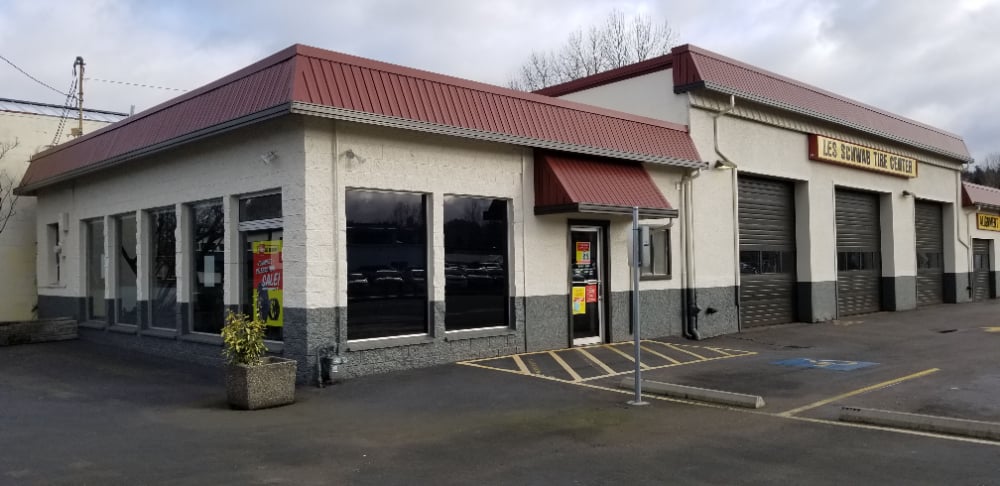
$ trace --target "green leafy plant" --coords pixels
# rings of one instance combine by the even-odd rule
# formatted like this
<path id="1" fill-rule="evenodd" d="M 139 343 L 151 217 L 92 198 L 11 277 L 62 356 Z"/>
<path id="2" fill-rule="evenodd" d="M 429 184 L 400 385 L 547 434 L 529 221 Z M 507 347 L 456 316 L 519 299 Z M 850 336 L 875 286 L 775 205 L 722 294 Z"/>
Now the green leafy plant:
<path id="1" fill-rule="evenodd" d="M 221 331 L 224 344 L 223 354 L 230 364 L 240 364 L 250 366 L 261 364 L 266 348 L 263 342 L 266 323 L 256 315 L 252 318 L 245 314 L 228 311 L 225 318 L 225 324 Z"/>

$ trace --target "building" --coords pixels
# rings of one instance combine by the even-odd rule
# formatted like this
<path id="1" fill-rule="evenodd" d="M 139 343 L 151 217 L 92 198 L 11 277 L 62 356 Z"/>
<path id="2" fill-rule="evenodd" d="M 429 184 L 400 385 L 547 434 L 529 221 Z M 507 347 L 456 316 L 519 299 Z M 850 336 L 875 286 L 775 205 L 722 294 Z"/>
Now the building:
<path id="1" fill-rule="evenodd" d="M 70 127 L 77 127 L 78 112 L 60 106 L 34 102 L 0 98 L 0 144 L 13 145 L 0 161 L 0 172 L 16 184 L 27 169 L 30 156 L 52 145 L 71 140 Z M 0 261 L 4 262 L 4 279 L 0 280 L 0 322 L 32 319 L 36 303 L 35 266 L 35 202 L 33 198 L 19 198 L 13 216 L 0 234 Z M 83 113 L 83 126 L 85 133 L 124 118 L 126 114 L 87 109 Z"/>
<path id="2" fill-rule="evenodd" d="M 964 182 L 962 200 L 965 209 L 964 214 L 968 231 L 968 239 L 971 243 L 972 261 L 970 268 L 970 290 L 973 301 L 980 301 L 997 298 L 998 276 L 996 260 L 997 256 L 997 242 L 1000 238 L 1000 189 Z M 974 217 L 975 223 L 971 222 Z"/>
<path id="3" fill-rule="evenodd" d="M 855 314 L 971 300 L 967 218 L 960 217 L 960 167 L 970 159 L 961 138 L 690 46 L 681 46 L 667 56 L 534 93 L 525 93 L 298 45 L 194 91 L 35 157 L 19 191 L 38 198 L 38 235 L 42 242 L 66 241 L 61 255 L 38 252 L 41 314 L 77 316 L 84 337 L 196 360 L 218 360 L 223 311 L 257 309 L 268 320 L 268 349 L 299 360 L 301 381 L 316 379 L 324 358 L 337 358 L 346 377 L 473 358 L 631 339 L 628 247 L 634 206 L 642 217 L 642 330 L 652 336 L 679 335 L 700 339 L 769 323 L 828 320 Z"/>

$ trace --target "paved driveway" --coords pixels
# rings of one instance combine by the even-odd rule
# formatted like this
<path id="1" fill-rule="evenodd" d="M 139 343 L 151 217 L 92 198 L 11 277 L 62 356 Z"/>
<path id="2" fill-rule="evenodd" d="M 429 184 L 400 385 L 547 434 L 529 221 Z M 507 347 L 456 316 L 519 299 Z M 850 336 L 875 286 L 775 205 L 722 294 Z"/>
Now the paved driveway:
<path id="1" fill-rule="evenodd" d="M 942 370 L 841 401 L 973 417 L 996 418 L 996 344 L 1000 334 L 987 332 L 997 304 L 974 304 L 877 315 L 849 322 L 785 326 L 700 342 L 667 342 L 757 353 L 648 371 L 665 380 L 761 393 L 770 402 L 762 414 L 658 400 L 642 409 L 626 406 L 627 394 L 507 371 L 452 365 L 357 379 L 327 389 L 300 388 L 296 405 L 251 413 L 226 409 L 220 371 L 81 342 L 70 342 L 0 348 L 0 484 L 721 484 L 866 484 L 1000 484 L 1000 446 L 991 443 L 917 435 L 816 421 L 827 416 L 826 404 L 789 416 L 778 415 L 870 384 L 932 368 Z M 776 365 L 772 362 L 797 358 L 875 362 L 879 364 L 847 372 Z"/>

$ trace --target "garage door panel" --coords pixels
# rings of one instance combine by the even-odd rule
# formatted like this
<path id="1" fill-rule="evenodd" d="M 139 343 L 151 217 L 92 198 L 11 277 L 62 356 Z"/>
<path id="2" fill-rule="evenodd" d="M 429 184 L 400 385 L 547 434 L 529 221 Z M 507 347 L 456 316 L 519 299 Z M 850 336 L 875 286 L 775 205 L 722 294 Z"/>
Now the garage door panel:
<path id="1" fill-rule="evenodd" d="M 742 326 L 749 327 L 794 322 L 796 318 L 795 228 L 794 213 L 794 190 L 790 183 L 772 180 L 740 177 L 739 185 L 740 262 L 741 266 L 740 311 Z"/>
<path id="2" fill-rule="evenodd" d="M 944 277 L 943 260 L 943 227 L 942 206 L 937 203 L 918 201 L 915 204 L 914 215 L 915 242 L 917 263 L 917 305 L 924 305 L 936 304 L 943 302 L 943 281 Z"/>
<path id="3" fill-rule="evenodd" d="M 836 194 L 836 215 L 838 272 L 837 292 L 838 300 L 838 315 L 845 316 L 881 311 L 881 299 L 880 222 L 878 196 L 874 194 L 841 190 L 837 189 Z"/>
<path id="4" fill-rule="evenodd" d="M 973 239 L 973 300 L 980 301 L 992 298 L 991 283 L 991 264 L 989 256 L 989 241 L 982 239 Z"/>

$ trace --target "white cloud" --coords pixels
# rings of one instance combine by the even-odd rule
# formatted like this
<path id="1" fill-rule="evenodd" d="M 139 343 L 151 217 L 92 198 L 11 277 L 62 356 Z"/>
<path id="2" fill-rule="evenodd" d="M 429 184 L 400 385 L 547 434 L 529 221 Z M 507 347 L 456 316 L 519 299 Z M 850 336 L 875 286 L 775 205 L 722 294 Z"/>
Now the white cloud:
<path id="1" fill-rule="evenodd" d="M 0 21 L 0 53 L 41 79 L 62 90 L 69 86 L 73 61 L 78 54 L 86 59 L 88 77 L 180 88 L 195 88 L 296 42 L 501 85 L 531 51 L 557 47 L 573 29 L 600 21 L 613 8 L 667 19 L 680 34 L 679 41 L 697 45 L 965 136 L 974 157 L 1000 149 L 993 136 L 1000 128 L 993 114 L 1000 106 L 1000 94 L 994 92 L 994 79 L 1000 78 L 1000 65 L 990 61 L 993 48 L 1000 43 L 1000 9 L 994 0 L 966 0 L 951 6 L 927 0 L 849 1 L 790 0 L 693 2 L 530 0 L 475 2 L 460 0 L 290 1 L 244 0 L 154 2 L 7 0 Z M 142 110 L 178 93 L 89 81 L 85 97 L 89 107 L 126 111 L 133 105 Z M 63 103 L 59 96 L 39 86 L 7 66 L 0 63 L 0 97 Z"/>

